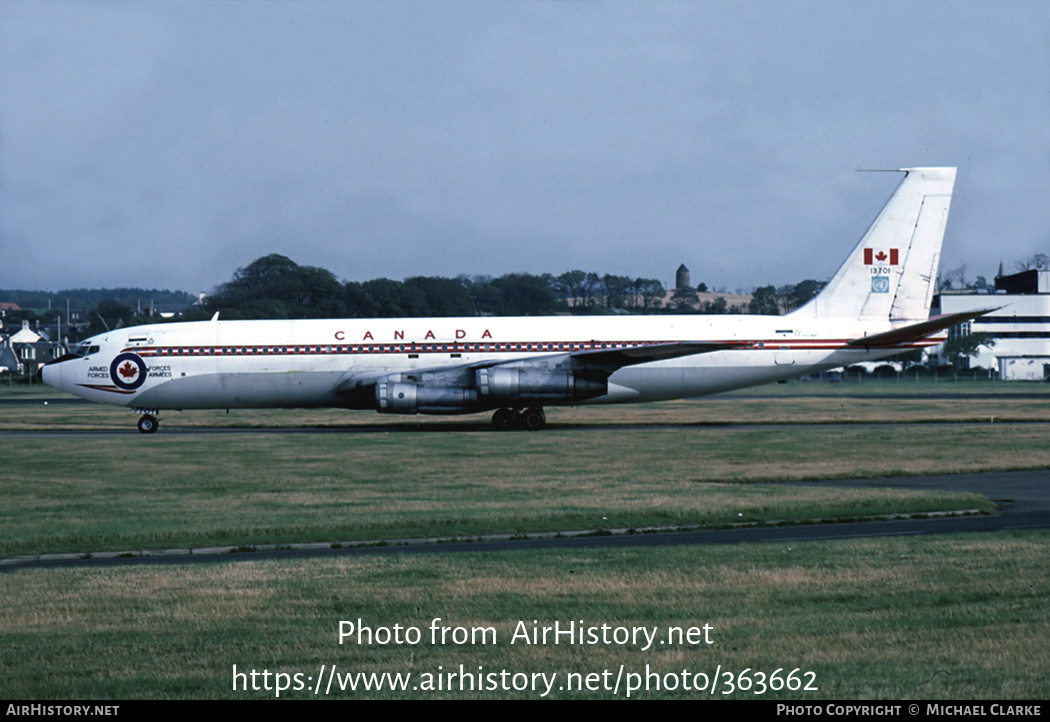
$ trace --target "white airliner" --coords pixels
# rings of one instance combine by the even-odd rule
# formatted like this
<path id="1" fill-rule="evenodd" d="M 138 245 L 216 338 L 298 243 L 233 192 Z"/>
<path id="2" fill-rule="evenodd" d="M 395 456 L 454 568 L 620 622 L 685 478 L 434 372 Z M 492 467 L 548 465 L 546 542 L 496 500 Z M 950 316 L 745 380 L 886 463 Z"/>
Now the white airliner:
<path id="1" fill-rule="evenodd" d="M 236 321 L 187 322 L 130 327 L 94 336 L 42 369 L 43 381 L 90 400 L 124 406 L 142 414 L 137 427 L 145 434 L 158 430 L 158 410 L 335 407 L 403 414 L 462 414 L 495 410 L 492 421 L 497 428 L 542 429 L 546 423 L 542 406 L 646 402 L 699 396 L 796 377 L 942 342 L 944 329 L 982 314 L 971 312 L 928 318 L 956 172 L 955 168 L 911 168 L 855 249 L 823 290 L 807 304 L 786 316 L 734 315 L 676 315 L 593 317 L 493 317 Z"/>

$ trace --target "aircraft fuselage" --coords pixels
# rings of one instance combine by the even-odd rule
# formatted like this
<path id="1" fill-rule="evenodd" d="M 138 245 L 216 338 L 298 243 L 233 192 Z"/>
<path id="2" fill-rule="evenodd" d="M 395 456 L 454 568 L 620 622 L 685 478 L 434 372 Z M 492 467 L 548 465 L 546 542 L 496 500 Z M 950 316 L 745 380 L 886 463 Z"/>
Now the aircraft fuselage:
<path id="1" fill-rule="evenodd" d="M 608 377 L 608 392 L 595 398 L 548 400 L 547 404 L 646 402 L 697 396 L 786 379 L 899 353 L 909 347 L 869 350 L 845 345 L 859 331 L 855 320 L 835 329 L 833 324 L 794 322 L 791 316 L 683 316 L 369 319 L 273 321 L 221 321 L 161 324 L 120 329 L 84 341 L 79 348 L 97 351 L 44 367 L 44 381 L 90 400 L 142 409 L 329 407 L 375 408 L 371 391 L 354 395 L 354 378 L 367 387 L 377 379 L 395 373 L 432 373 L 436 369 L 505 364 L 584 351 L 632 348 L 679 342 L 713 341 L 725 344 L 727 349 L 622 367 Z M 464 413 L 502 407 L 504 400 L 480 401 L 459 410 Z M 893 328 L 885 322 L 871 325 L 871 334 Z M 927 339 L 911 347 L 940 341 Z"/>

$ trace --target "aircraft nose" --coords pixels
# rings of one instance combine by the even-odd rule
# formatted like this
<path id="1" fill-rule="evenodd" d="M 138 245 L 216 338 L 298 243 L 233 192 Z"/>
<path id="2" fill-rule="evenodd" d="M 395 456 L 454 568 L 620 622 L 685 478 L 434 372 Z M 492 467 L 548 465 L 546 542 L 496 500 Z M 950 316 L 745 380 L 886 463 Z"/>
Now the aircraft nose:
<path id="1" fill-rule="evenodd" d="M 43 382 L 49 385 L 57 388 L 61 388 L 62 376 L 62 364 L 52 362 L 44 365 L 40 369 L 38 375 Z"/>

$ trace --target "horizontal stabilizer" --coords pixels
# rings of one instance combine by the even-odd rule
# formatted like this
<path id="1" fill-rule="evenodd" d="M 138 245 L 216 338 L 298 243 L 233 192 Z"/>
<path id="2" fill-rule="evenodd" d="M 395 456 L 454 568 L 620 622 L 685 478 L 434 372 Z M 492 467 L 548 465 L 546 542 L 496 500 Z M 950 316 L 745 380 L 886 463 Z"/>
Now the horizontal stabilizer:
<path id="1" fill-rule="evenodd" d="M 909 325 L 886 332 L 866 336 L 848 341 L 847 345 L 854 347 L 873 348 L 886 348 L 909 342 L 920 340 L 940 331 L 998 310 L 998 307 L 980 310 L 960 312 L 936 316 L 925 321 Z"/>

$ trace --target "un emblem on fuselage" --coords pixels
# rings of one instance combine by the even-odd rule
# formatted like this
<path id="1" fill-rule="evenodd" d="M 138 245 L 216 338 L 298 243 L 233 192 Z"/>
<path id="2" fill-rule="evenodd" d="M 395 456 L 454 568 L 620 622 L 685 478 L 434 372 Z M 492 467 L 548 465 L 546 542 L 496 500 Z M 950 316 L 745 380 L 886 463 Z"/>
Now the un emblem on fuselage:
<path id="1" fill-rule="evenodd" d="M 871 293 L 889 293 L 890 287 L 889 277 L 884 276 L 873 276 L 871 279 Z"/>
<path id="2" fill-rule="evenodd" d="M 122 353 L 115 357 L 110 366 L 110 378 L 116 386 L 125 390 L 135 390 L 142 386 L 147 377 L 147 367 L 141 358 L 133 353 Z"/>

